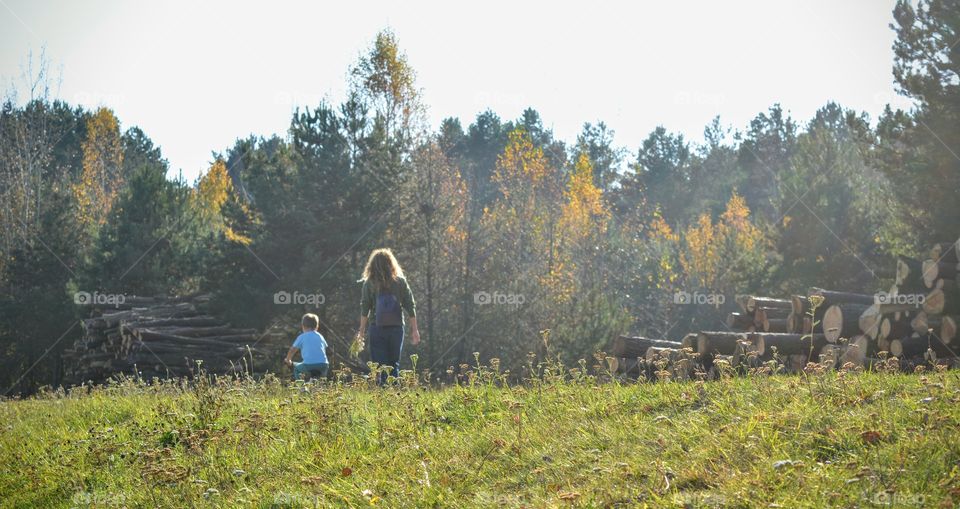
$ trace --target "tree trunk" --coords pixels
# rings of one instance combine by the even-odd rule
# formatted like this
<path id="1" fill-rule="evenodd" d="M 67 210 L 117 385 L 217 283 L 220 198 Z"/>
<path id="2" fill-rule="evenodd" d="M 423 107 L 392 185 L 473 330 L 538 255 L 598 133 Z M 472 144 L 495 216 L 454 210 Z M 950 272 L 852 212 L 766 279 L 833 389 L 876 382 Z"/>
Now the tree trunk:
<path id="1" fill-rule="evenodd" d="M 909 321 L 899 320 L 894 320 L 892 316 L 886 316 L 882 319 L 877 339 L 880 340 L 884 340 L 888 342 L 893 339 L 901 339 L 910 335 L 914 332 Z"/>
<path id="2" fill-rule="evenodd" d="M 935 288 L 938 279 L 947 279 L 955 281 L 957 276 L 957 264 L 953 263 L 939 262 L 934 259 L 923 260 L 922 267 L 922 280 L 926 288 Z"/>
<path id="3" fill-rule="evenodd" d="M 746 341 L 739 341 L 736 346 L 734 352 L 730 358 L 731 367 L 743 367 L 749 369 L 760 367 L 760 359 L 761 355 L 758 350 L 758 346 L 754 343 Z"/>
<path id="4" fill-rule="evenodd" d="M 256 329 L 237 329 L 227 325 L 204 327 L 181 327 L 177 326 L 163 327 L 154 327 L 146 328 L 137 323 L 134 335 L 140 336 L 144 333 L 151 333 L 175 336 L 196 338 L 205 337 L 230 336 L 242 335 L 249 336 L 254 336 L 258 333 Z"/>
<path id="5" fill-rule="evenodd" d="M 876 338 L 878 335 L 882 317 L 883 317 L 879 304 L 872 304 L 862 312 L 858 319 L 858 327 L 862 333 L 866 334 L 869 338 Z"/>
<path id="6" fill-rule="evenodd" d="M 928 357 L 928 350 L 934 354 L 934 358 L 947 357 L 955 356 L 954 352 L 933 335 L 927 335 L 915 334 L 907 338 L 896 340 L 891 340 L 890 349 L 891 355 L 901 358 Z"/>
<path id="7" fill-rule="evenodd" d="M 957 287 L 957 282 L 955 279 L 943 278 L 939 278 L 933 282 L 933 288 L 944 290 L 946 292 L 953 292 Z"/>
<path id="8" fill-rule="evenodd" d="M 956 294 L 947 295 L 943 289 L 936 288 L 932 290 L 925 298 L 922 306 L 924 311 L 928 314 L 954 314 L 960 311 L 960 299 L 954 298 Z"/>
<path id="9" fill-rule="evenodd" d="M 767 357 L 772 355 L 774 348 L 779 356 L 816 353 L 820 351 L 827 342 L 825 337 L 821 334 L 808 335 L 792 333 L 755 333 L 750 335 L 750 339 L 756 343 L 757 350 L 760 355 Z"/>
<path id="10" fill-rule="evenodd" d="M 836 366 L 843 352 L 841 345 L 829 343 L 821 349 L 818 357 L 819 363 L 826 366 L 831 369 Z"/>
<path id="11" fill-rule="evenodd" d="M 960 317 L 947 315 L 942 317 L 940 333 L 940 339 L 947 344 L 952 344 L 957 334 L 957 325 L 960 320 Z"/>
<path id="12" fill-rule="evenodd" d="M 697 340 L 699 335 L 696 333 L 687 333 L 681 341 L 681 349 L 689 349 L 694 352 L 696 352 Z"/>
<path id="13" fill-rule="evenodd" d="M 835 342 L 840 338 L 850 338 L 854 335 L 860 333 L 859 324 L 859 318 L 868 307 L 868 305 L 853 303 L 834 304 L 828 307 L 822 320 L 821 328 L 826 338 L 830 342 Z"/>
<path id="14" fill-rule="evenodd" d="M 784 333 L 788 333 L 787 318 L 768 318 L 764 321 L 763 328 L 763 332 Z"/>
<path id="15" fill-rule="evenodd" d="M 750 295 L 737 295 L 734 299 L 736 303 L 740 308 L 743 313 L 748 314 L 752 314 L 752 312 L 747 309 L 747 303 L 750 298 Z"/>
<path id="16" fill-rule="evenodd" d="M 782 319 L 787 317 L 792 311 L 792 307 L 780 308 L 775 308 L 763 306 L 760 306 L 756 308 L 755 312 L 758 313 L 762 312 L 765 319 Z"/>
<path id="17" fill-rule="evenodd" d="M 898 257 L 895 281 L 895 285 L 902 290 L 907 289 L 911 291 L 920 290 L 922 287 L 922 262 L 919 260 L 903 256 Z"/>
<path id="18" fill-rule="evenodd" d="M 890 346 L 890 340 L 878 338 L 876 342 L 878 352 L 889 352 Z"/>
<path id="19" fill-rule="evenodd" d="M 851 338 L 843 348 L 842 353 L 837 363 L 842 367 L 850 363 L 859 367 L 865 366 L 870 342 L 868 337 L 862 334 L 858 334 Z"/>
<path id="20" fill-rule="evenodd" d="M 755 330 L 763 330 L 764 324 L 766 320 L 766 311 L 762 308 L 755 308 L 753 312 L 753 323 Z"/>
<path id="21" fill-rule="evenodd" d="M 822 308 L 829 307 L 834 305 L 851 303 L 854 304 L 860 304 L 867 306 L 874 304 L 876 298 L 871 294 L 862 294 L 838 291 L 826 290 L 814 287 L 809 290 L 809 296 L 817 295 L 823 297 L 823 301 L 820 307 Z"/>
<path id="22" fill-rule="evenodd" d="M 792 310 L 788 315 L 786 319 L 786 332 L 790 333 L 794 333 L 798 332 L 799 328 L 797 325 L 798 321 L 797 320 L 797 316 Z"/>
<path id="23" fill-rule="evenodd" d="M 936 315 L 931 315 L 921 310 L 910 322 L 911 327 L 916 334 L 926 335 L 932 330 L 940 329 L 941 324 L 940 317 Z"/>
<path id="24" fill-rule="evenodd" d="M 734 330 L 747 330 L 755 325 L 752 317 L 744 312 L 732 312 L 728 314 L 726 321 L 727 327 Z"/>
<path id="25" fill-rule="evenodd" d="M 790 300 L 767 297 L 753 296 L 748 296 L 746 303 L 746 311 L 753 312 L 759 307 L 791 310 L 791 304 Z"/>
<path id="26" fill-rule="evenodd" d="M 610 356 L 632 359 L 645 356 L 646 352 L 650 347 L 671 348 L 677 349 L 681 348 L 681 342 L 670 341 L 659 339 L 652 339 L 640 337 L 630 337 L 621 335 L 614 340 L 611 350 Z"/>
<path id="27" fill-rule="evenodd" d="M 791 299 L 791 310 L 795 316 L 801 316 L 806 314 L 810 307 L 809 301 L 806 296 L 798 295 L 792 295 L 790 301 Z"/>
<path id="28" fill-rule="evenodd" d="M 179 318 L 175 318 L 141 321 L 137 322 L 137 326 L 142 327 L 208 327 L 222 325 L 223 321 L 211 316 L 202 315 L 198 316 Z"/>
<path id="29" fill-rule="evenodd" d="M 930 258 L 935 261 L 939 262 L 956 264 L 960 263 L 960 259 L 958 259 L 958 248 L 960 248 L 960 242 L 955 242 L 953 243 L 937 243 L 930 249 Z"/>
<path id="30" fill-rule="evenodd" d="M 698 333 L 695 351 L 699 354 L 700 361 L 704 368 L 708 370 L 713 364 L 716 355 L 734 355 L 739 341 L 749 342 L 747 335 L 742 333 L 715 331 L 706 331 Z"/>

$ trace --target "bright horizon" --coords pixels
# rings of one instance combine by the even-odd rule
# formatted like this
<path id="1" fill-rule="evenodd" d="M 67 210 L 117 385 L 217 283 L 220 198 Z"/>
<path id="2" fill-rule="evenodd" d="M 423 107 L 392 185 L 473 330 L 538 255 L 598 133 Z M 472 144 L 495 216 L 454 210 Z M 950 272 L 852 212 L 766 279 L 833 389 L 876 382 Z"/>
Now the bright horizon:
<path id="1" fill-rule="evenodd" d="M 92 109 L 102 105 L 114 109 L 124 129 L 138 125 L 161 149 L 170 163 L 170 177 L 182 173 L 191 182 L 210 165 L 212 152 L 224 152 L 240 137 L 285 135 L 294 108 L 316 106 L 323 98 L 337 105 L 345 96 L 347 71 L 383 28 L 392 28 L 418 75 L 431 128 L 436 129 L 443 118 L 458 117 L 465 128 L 484 110 L 491 109 L 505 121 L 518 118 L 525 108 L 534 107 L 558 139 L 573 143 L 585 122 L 603 121 L 616 132 L 615 143 L 634 154 L 642 141 L 658 124 L 695 142 L 702 140 L 703 127 L 719 114 L 723 124 L 741 132 L 756 115 L 778 102 L 800 124 L 829 101 L 869 114 L 874 121 L 887 103 L 906 108 L 910 102 L 896 95 L 892 73 L 892 0 L 845 2 L 738 2 L 734 5 L 694 2 L 648 5 L 601 5 L 585 10 L 572 4 L 491 2 L 472 10 L 464 6 L 370 2 L 360 5 L 278 2 L 267 10 L 241 7 L 229 2 L 137 4 L 116 1 L 60 2 L 56 6 L 23 0 L 0 0 L 0 72 L 5 90 L 18 76 L 30 50 L 36 59 L 44 46 L 55 75 L 63 73 L 57 98 Z"/>

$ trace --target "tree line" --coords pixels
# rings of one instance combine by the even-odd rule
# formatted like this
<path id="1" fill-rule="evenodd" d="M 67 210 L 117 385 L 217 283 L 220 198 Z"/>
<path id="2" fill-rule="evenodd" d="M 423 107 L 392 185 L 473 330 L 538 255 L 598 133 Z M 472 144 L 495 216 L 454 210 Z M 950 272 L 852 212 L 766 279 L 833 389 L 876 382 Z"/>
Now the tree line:
<path id="1" fill-rule="evenodd" d="M 324 103 L 295 111 L 285 136 L 249 137 L 216 154 L 210 168 L 194 182 L 168 178 L 170 166 L 145 132 L 137 127 L 124 128 L 109 108 L 90 110 L 55 99 L 40 85 L 44 76 L 28 81 L 29 100 L 6 99 L 0 112 L 0 355 L 4 390 L 24 391 L 59 380 L 58 352 L 72 344 L 89 309 L 73 301 L 77 292 L 138 295 L 210 293 L 215 311 L 237 325 L 293 331 L 303 311 L 315 312 L 333 349 L 346 353 L 359 310 L 359 274 L 369 249 L 388 245 L 398 253 L 416 295 L 424 342 L 417 349 L 419 368 L 441 373 L 479 357 L 498 358 L 503 369 L 522 370 L 529 355 L 559 357 L 570 365 L 588 359 L 622 332 L 674 339 L 693 328 L 719 329 L 736 293 L 787 294 L 815 285 L 840 289 L 881 288 L 892 279 L 889 260 L 940 240 L 955 240 L 960 219 L 960 157 L 957 8 L 951 1 L 931 0 L 914 5 L 903 0 L 895 6 L 893 76 L 899 91 L 916 104 L 908 112 L 887 107 L 878 120 L 829 102 L 803 123 L 775 104 L 738 130 L 724 125 L 718 117 L 705 127 L 702 143 L 658 127 L 632 151 L 616 145 L 615 134 L 604 122 L 586 123 L 575 141 L 558 140 L 533 108 L 511 121 L 485 110 L 466 126 L 454 117 L 428 127 L 415 73 L 392 32 L 382 31 L 349 71 L 349 97 L 341 104 Z M 321 296 L 308 302 L 277 300 L 283 294 Z"/>

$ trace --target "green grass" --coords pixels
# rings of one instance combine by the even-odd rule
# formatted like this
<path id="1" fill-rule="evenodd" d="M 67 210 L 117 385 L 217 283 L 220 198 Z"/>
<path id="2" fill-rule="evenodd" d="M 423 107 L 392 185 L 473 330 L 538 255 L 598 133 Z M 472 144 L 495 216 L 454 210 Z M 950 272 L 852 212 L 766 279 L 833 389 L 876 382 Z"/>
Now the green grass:
<path id="1" fill-rule="evenodd" d="M 274 380 L 146 385 L 127 381 L 79 395 L 51 395 L 0 404 L 0 504 L 4 507 L 289 507 L 368 506 L 391 507 L 643 507 L 776 507 L 873 506 L 876 501 L 903 507 L 956 507 L 960 499 L 960 377 L 955 371 L 916 374 L 832 372 L 795 376 L 751 376 L 707 382 L 603 383 L 583 374 L 545 375 L 521 385 L 505 386 L 493 371 L 481 370 L 466 384 L 441 388 L 417 387 L 409 376 L 403 388 L 377 389 L 361 383 L 298 387 Z"/>

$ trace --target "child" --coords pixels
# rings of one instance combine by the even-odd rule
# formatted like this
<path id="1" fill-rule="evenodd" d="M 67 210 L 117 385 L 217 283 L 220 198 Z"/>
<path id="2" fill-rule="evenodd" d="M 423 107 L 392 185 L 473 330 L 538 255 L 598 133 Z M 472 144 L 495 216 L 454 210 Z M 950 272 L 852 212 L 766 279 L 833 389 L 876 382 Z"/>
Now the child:
<path id="1" fill-rule="evenodd" d="M 303 333 L 298 336 L 289 350 L 284 361 L 288 365 L 293 367 L 293 380 L 300 380 L 304 374 L 321 378 L 326 377 L 329 365 L 326 353 L 327 344 L 324 338 L 317 330 L 319 323 L 319 319 L 317 315 L 309 313 L 302 317 L 301 326 Z M 303 362 L 293 362 L 292 357 L 298 350 L 301 354 Z"/>

